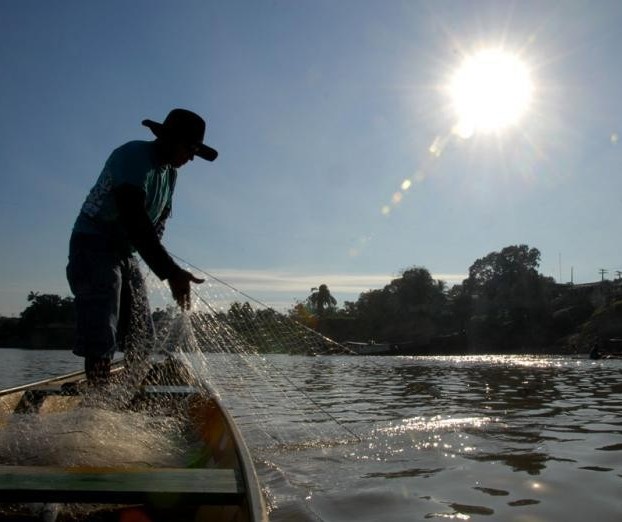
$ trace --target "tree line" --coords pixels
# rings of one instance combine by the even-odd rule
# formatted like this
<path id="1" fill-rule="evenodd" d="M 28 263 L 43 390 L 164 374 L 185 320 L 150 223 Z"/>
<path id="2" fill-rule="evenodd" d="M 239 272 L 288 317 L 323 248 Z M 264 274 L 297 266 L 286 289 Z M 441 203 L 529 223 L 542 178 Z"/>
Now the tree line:
<path id="1" fill-rule="evenodd" d="M 75 320 L 75 311 L 72 297 L 62 297 L 55 294 L 43 294 L 31 291 L 27 296 L 28 306 L 23 310 L 18 318 L 0 317 L 0 346 L 5 347 L 61 348 L 69 346 L 73 341 L 73 332 Z"/>
<path id="2" fill-rule="evenodd" d="M 218 319 L 249 336 L 248 324 L 265 322 L 268 314 L 270 321 L 292 320 L 337 341 L 372 341 L 400 345 L 416 353 L 485 352 L 557 350 L 561 352 L 584 351 L 596 337 L 622 337 L 622 297 L 619 284 L 609 281 L 587 285 L 562 285 L 539 273 L 540 250 L 524 245 L 512 245 L 478 259 L 469 267 L 467 279 L 449 288 L 444 281 L 434 279 L 426 268 L 417 266 L 408 268 L 382 288 L 362 292 L 355 302 L 346 301 L 341 308 L 325 283 L 311 289 L 310 295 L 283 314 L 272 310 L 254 310 L 249 303 L 232 303 L 228 311 L 220 313 Z M 27 308 L 16 318 L 0 317 L 0 346 L 69 347 L 73 343 L 74 307 L 72 298 L 29 292 Z M 255 333 L 255 338 L 247 338 L 263 351 L 269 351 L 269 336 Z M 171 311 L 156 310 L 153 315 L 156 323 L 161 325 Z"/>
<path id="3" fill-rule="evenodd" d="M 337 307 L 325 284 L 313 292 L 305 302 L 298 303 L 289 313 L 291 317 L 341 342 L 351 340 L 390 343 L 413 349 L 412 353 L 485 352 L 555 351 L 562 353 L 585 351 L 598 338 L 622 337 L 622 295 L 620 285 L 610 280 L 591 285 L 561 285 L 538 271 L 541 257 L 540 250 L 524 245 L 512 245 L 478 259 L 469 267 L 467 279 L 449 289 L 443 280 L 434 280 L 427 268 L 414 266 L 405 270 L 383 288 L 362 292 L 355 302 L 346 302 L 342 308 Z"/>

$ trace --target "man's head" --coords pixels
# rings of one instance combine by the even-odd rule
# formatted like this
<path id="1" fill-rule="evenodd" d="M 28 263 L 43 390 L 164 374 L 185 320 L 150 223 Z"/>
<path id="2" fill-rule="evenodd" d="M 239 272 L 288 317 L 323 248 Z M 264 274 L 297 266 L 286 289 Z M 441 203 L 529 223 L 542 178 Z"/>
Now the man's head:
<path id="1" fill-rule="evenodd" d="M 148 119 L 142 121 L 143 125 L 147 126 L 164 146 L 166 152 L 167 160 L 175 167 L 180 167 L 196 155 L 209 161 L 214 161 L 218 155 L 217 151 L 203 143 L 206 125 L 202 118 L 193 112 L 183 109 L 173 109 L 167 116 L 162 124 Z"/>

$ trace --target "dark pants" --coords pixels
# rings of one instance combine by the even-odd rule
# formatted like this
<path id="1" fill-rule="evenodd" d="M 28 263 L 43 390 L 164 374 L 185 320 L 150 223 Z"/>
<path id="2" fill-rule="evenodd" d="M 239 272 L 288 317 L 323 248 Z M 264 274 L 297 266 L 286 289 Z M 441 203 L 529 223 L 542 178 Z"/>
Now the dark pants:
<path id="1" fill-rule="evenodd" d="M 73 234 L 70 243 L 69 262 L 67 266 L 67 278 L 75 299 L 77 328 L 74 354 L 90 359 L 112 359 L 117 350 L 124 351 L 127 358 L 135 358 L 150 351 L 154 340 L 154 328 L 149 306 L 145 283 L 139 268 L 138 260 L 130 254 L 120 253 L 101 236 L 78 234 Z"/>

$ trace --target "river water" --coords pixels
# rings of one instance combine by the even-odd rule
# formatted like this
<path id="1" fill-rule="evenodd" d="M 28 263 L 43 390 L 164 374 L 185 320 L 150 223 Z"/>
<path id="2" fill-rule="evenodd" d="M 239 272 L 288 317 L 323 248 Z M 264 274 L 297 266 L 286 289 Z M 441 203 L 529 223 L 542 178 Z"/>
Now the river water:
<path id="1" fill-rule="evenodd" d="M 271 509 L 270 521 L 355 521 L 476 520 L 529 522 L 552 521 L 618 521 L 622 519 L 622 361 L 524 356 L 425 357 L 269 356 L 256 364 L 264 370 L 243 372 L 246 380 L 221 378 L 217 386 L 250 444 Z M 3 349 L 0 370 L 0 388 L 79 369 L 81 362 L 67 351 L 34 351 Z M 210 373 L 224 375 L 213 361 Z"/>

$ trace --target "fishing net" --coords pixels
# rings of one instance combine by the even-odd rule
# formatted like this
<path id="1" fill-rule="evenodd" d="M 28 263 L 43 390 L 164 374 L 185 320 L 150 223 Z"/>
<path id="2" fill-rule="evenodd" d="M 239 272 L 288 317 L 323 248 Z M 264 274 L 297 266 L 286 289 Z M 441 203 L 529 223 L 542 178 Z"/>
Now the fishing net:
<path id="1" fill-rule="evenodd" d="M 168 412 L 156 403 L 147 411 L 133 410 L 132 405 L 142 386 L 152 384 L 176 386 L 182 383 L 190 384 L 207 394 L 216 395 L 234 419 L 256 460 L 273 448 L 320 447 L 357 439 L 356 435 L 342 415 L 318 404 L 311 396 L 318 391 L 306 372 L 296 372 L 303 359 L 316 357 L 318 372 L 324 371 L 321 361 L 324 356 L 350 353 L 347 348 L 243 293 L 218 278 L 202 272 L 207 281 L 201 285 L 193 285 L 193 308 L 185 313 L 171 303 L 169 287 L 149 273 L 147 278 L 156 331 L 156 340 L 140 347 L 139 339 L 133 339 L 134 352 L 126 355 L 133 369 L 114 376 L 105 388 L 82 388 L 75 398 L 77 407 L 0 418 L 0 465 L 38 466 L 137 467 L 183 467 L 188 465 L 197 442 L 188 438 L 186 419 Z M 95 508 L 81 505 L 63 506 L 64 513 L 78 518 Z M 0 506 L 0 510 L 22 510 L 24 506 Z M 325 390 L 326 396 L 335 391 Z"/>
<path id="2" fill-rule="evenodd" d="M 309 382 L 307 374 L 298 378 L 296 369 L 301 357 L 317 357 L 352 354 L 351 350 L 285 314 L 274 309 L 216 277 L 190 265 L 189 270 L 200 273 L 206 280 L 202 285 L 193 285 L 193 304 L 191 312 L 181 313 L 177 307 L 169 306 L 156 315 L 157 352 L 175 354 L 192 372 L 196 381 L 203 383 L 219 395 L 220 399 L 234 416 L 248 443 L 255 448 L 281 444 L 310 445 L 356 437 L 343 422 L 313 400 L 314 382 Z M 168 298 L 169 288 L 151 276 L 148 283 L 153 292 L 152 301 L 161 302 Z"/>

